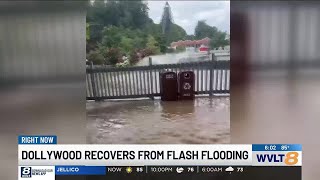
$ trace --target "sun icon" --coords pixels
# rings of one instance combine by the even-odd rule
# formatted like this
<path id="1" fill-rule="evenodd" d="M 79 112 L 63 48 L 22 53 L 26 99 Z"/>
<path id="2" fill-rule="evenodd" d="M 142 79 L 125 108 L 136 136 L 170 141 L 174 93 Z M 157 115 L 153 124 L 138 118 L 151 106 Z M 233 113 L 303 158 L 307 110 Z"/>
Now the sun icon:
<path id="1" fill-rule="evenodd" d="M 131 167 L 127 167 L 126 170 L 127 173 L 131 173 L 133 171 Z"/>

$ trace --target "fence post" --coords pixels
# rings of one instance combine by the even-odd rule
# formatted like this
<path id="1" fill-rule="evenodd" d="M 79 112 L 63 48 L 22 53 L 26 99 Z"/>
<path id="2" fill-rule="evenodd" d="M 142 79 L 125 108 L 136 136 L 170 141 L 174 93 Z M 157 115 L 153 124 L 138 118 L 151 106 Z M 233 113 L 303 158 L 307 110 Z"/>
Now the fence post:
<path id="1" fill-rule="evenodd" d="M 93 93 L 93 94 L 95 101 L 97 101 L 97 97 L 96 88 L 94 75 L 93 71 L 94 67 L 93 69 L 93 63 L 92 61 L 90 66 L 91 68 L 91 82 Z"/>
<path id="2" fill-rule="evenodd" d="M 215 57 L 214 53 L 212 53 L 212 58 L 210 68 L 210 89 L 209 96 L 213 96 L 213 81 L 214 77 L 212 76 L 214 76 L 214 72 L 215 64 L 216 64 Z"/>
<path id="3" fill-rule="evenodd" d="M 150 69 L 149 73 L 150 77 L 150 82 L 151 88 L 150 93 L 151 91 L 150 99 L 154 100 L 154 96 L 153 85 L 153 72 L 151 66 L 152 68 L 152 59 L 153 58 L 149 57 L 149 65 Z"/>

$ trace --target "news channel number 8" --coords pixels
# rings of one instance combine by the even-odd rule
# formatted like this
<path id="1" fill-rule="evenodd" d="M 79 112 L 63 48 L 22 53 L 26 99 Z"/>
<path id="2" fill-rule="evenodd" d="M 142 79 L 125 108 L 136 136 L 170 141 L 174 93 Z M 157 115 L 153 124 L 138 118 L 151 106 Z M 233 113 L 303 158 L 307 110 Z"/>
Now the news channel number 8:
<path id="1" fill-rule="evenodd" d="M 285 154 L 284 164 L 285 163 L 287 165 L 292 165 L 290 166 L 297 164 L 299 160 L 298 157 L 299 157 L 299 153 L 297 152 L 289 152 Z"/>
<path id="2" fill-rule="evenodd" d="M 32 171 L 31 167 L 21 167 L 21 177 L 24 178 L 30 178 L 31 176 L 31 169 Z"/>

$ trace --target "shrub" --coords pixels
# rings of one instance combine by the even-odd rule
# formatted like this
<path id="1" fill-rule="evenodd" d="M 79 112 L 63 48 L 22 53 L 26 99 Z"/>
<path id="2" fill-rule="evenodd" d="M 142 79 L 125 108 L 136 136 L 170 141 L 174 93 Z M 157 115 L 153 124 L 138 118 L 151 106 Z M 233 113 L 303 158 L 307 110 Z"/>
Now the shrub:
<path id="1" fill-rule="evenodd" d="M 150 55 L 154 55 L 155 53 L 153 49 L 147 48 L 143 50 L 143 57 L 150 56 Z"/>
<path id="2" fill-rule="evenodd" d="M 93 64 L 97 65 L 101 65 L 105 63 L 104 57 L 102 55 L 98 50 L 94 50 L 96 51 L 90 51 L 87 55 L 88 62 L 89 61 L 93 62 Z"/>
<path id="3" fill-rule="evenodd" d="M 117 48 L 112 48 L 108 49 L 105 55 L 106 60 L 108 64 L 113 65 L 115 65 L 121 61 L 121 51 Z"/>
<path id="4" fill-rule="evenodd" d="M 129 60 L 130 64 L 134 64 L 138 62 L 139 60 L 139 58 L 138 51 L 135 50 L 130 53 Z"/>

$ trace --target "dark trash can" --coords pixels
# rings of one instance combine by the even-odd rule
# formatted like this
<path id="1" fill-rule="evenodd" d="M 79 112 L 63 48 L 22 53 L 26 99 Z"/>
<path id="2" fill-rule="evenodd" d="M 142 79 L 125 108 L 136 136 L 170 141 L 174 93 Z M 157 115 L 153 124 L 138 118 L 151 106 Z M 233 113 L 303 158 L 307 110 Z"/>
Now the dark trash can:
<path id="1" fill-rule="evenodd" d="M 194 86 L 195 82 L 195 76 L 193 71 L 182 71 L 184 72 L 180 72 L 178 76 L 179 80 L 178 87 L 179 85 L 179 99 L 184 100 L 193 100 L 195 96 Z"/>
<path id="2" fill-rule="evenodd" d="M 166 101 L 177 101 L 178 99 L 178 89 L 177 74 L 174 72 L 165 72 L 160 74 L 160 88 L 161 100 Z"/>

